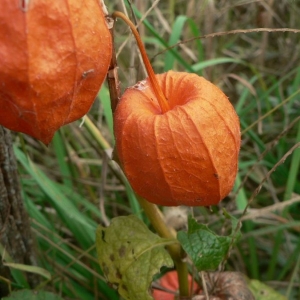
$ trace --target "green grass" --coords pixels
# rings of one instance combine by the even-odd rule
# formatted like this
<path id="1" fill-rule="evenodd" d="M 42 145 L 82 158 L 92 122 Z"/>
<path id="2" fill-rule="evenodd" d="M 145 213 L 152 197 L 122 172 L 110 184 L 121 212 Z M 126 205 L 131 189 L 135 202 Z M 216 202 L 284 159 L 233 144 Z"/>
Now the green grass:
<path id="1" fill-rule="evenodd" d="M 240 118 L 242 131 L 242 143 L 240 157 L 239 172 L 233 192 L 212 213 L 195 208 L 194 214 L 200 221 L 217 224 L 221 207 L 241 218 L 243 209 L 249 204 L 247 218 L 242 227 L 243 237 L 233 250 L 226 264 L 226 269 L 240 271 L 249 277 L 265 281 L 290 299 L 299 299 L 300 205 L 300 148 L 290 151 L 300 140 L 300 53 L 299 49 L 300 35 L 289 33 L 257 33 L 228 35 L 181 44 L 161 54 L 156 55 L 174 43 L 205 34 L 236 29 L 256 28 L 260 26 L 258 20 L 262 12 L 273 12 L 270 25 L 277 28 L 300 28 L 298 1 L 277 1 L 267 10 L 256 1 L 212 1 L 215 8 L 209 8 L 209 1 L 161 1 L 156 8 L 160 13 L 152 9 L 143 22 L 141 29 L 149 56 L 153 58 L 154 69 L 159 73 L 170 69 L 197 73 L 208 78 L 223 89 L 233 103 Z M 115 163 L 104 157 L 114 144 L 112 115 L 110 110 L 108 88 L 104 85 L 84 124 L 80 127 L 80 120 L 64 127 L 56 135 L 48 149 L 29 137 L 24 137 L 25 147 L 21 147 L 20 138 L 15 139 L 15 153 L 18 161 L 24 202 L 32 220 L 32 228 L 36 237 L 40 266 L 51 273 L 53 279 L 43 282 L 43 286 L 60 294 L 67 299 L 119 299 L 117 293 L 106 283 L 96 260 L 95 241 L 95 230 L 98 223 L 105 224 L 118 215 L 136 214 L 148 224 L 146 219 L 131 189 Z M 123 91 L 131 80 L 129 69 L 137 70 L 136 81 L 144 78 L 139 68 L 140 62 L 137 58 L 129 59 L 137 50 L 126 43 L 118 58 L 120 79 Z M 119 22 L 116 27 L 115 41 L 117 49 L 129 34 Z M 147 9 L 151 6 L 150 1 L 138 2 L 133 8 L 138 20 L 144 16 Z M 260 216 L 259 212 L 285 202 L 289 203 L 281 210 L 273 210 Z M 106 1 L 111 13 L 118 6 L 116 1 Z M 290 204 L 289 200 L 297 197 L 298 201 Z M 15 280 L 18 286 L 22 285 L 22 280 Z"/>

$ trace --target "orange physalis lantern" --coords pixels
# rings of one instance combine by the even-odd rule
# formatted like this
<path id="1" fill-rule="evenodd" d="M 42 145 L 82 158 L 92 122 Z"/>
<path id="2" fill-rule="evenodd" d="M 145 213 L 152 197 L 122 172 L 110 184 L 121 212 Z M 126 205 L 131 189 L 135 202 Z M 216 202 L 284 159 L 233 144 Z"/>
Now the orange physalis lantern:
<path id="1" fill-rule="evenodd" d="M 0 124 L 14 131 L 20 131 L 35 137 L 48 144 L 58 128 L 83 116 L 90 108 L 107 73 L 112 51 L 112 41 L 99 0 L 55 0 L 49 1 L 29 0 L 25 1 L 11 0 L 2 0 L 0 14 Z"/>
<path id="2" fill-rule="evenodd" d="M 179 287 L 178 279 L 178 275 L 176 270 L 172 270 L 174 271 L 167 272 L 164 276 L 160 278 L 159 283 L 162 289 L 161 290 L 157 289 L 153 289 L 152 296 L 155 300 L 173 300 L 177 299 Z M 198 295 L 199 291 L 200 293 L 200 288 L 198 284 L 194 281 L 192 277 L 189 273 L 188 277 L 189 289 L 193 289 L 193 294 Z"/>
<path id="3" fill-rule="evenodd" d="M 203 206 L 216 205 L 231 191 L 237 173 L 240 144 L 240 128 L 239 119 L 232 105 L 224 93 L 216 86 L 202 77 L 195 74 L 171 71 L 160 75 L 155 76 L 167 102 L 168 110 L 163 112 L 152 87 L 151 82 L 147 79 L 126 90 L 119 103 L 114 114 L 114 128 L 116 140 L 116 148 L 121 165 L 132 187 L 136 193 L 150 202 L 161 205 L 170 206 L 184 205 L 191 206 Z"/>

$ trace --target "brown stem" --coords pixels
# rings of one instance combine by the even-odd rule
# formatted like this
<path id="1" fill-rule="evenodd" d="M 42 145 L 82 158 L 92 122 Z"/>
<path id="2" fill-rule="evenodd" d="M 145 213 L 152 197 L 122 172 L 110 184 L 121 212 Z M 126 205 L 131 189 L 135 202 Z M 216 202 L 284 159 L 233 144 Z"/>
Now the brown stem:
<path id="1" fill-rule="evenodd" d="M 117 69 L 117 62 L 114 44 L 114 25 L 113 23 L 109 30 L 111 35 L 112 41 L 112 56 L 110 64 L 107 75 L 107 82 L 109 90 L 110 95 L 111 105 L 112 112 L 114 112 L 118 103 L 120 96 L 120 88 Z M 114 20 L 110 20 L 108 16 L 107 17 L 107 22 L 109 23 Z"/>
<path id="2" fill-rule="evenodd" d="M 142 42 L 138 32 L 135 27 L 135 25 L 121 12 L 117 11 L 112 14 L 113 19 L 114 18 L 119 18 L 123 20 L 130 28 L 136 40 L 137 44 L 139 48 L 146 68 L 149 78 L 150 82 L 156 96 L 161 109 L 163 113 L 165 113 L 170 110 L 169 104 L 168 103 L 159 85 L 152 67 L 151 65 L 144 46 Z"/>

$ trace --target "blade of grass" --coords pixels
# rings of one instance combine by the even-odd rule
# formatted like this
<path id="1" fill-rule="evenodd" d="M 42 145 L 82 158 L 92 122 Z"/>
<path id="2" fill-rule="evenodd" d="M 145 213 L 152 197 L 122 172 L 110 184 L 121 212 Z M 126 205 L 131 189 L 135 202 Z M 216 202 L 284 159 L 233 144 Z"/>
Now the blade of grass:
<path id="1" fill-rule="evenodd" d="M 58 279 L 59 275 L 55 274 L 58 268 L 63 271 L 67 278 L 73 278 L 77 281 L 84 281 L 86 285 L 97 284 L 100 291 L 107 295 L 108 299 L 116 299 L 116 293 L 107 286 L 105 281 L 99 270 L 98 271 L 99 267 L 97 262 L 91 265 L 91 261 L 86 265 L 87 256 L 85 256 L 84 261 L 80 261 L 80 257 L 85 253 L 80 249 L 77 250 L 81 252 L 79 253 L 73 251 L 73 249 L 69 249 L 67 246 L 68 241 L 62 240 L 60 242 L 52 241 L 53 235 L 56 240 L 60 238 L 58 234 L 52 234 L 52 232 L 44 231 L 39 227 L 35 231 L 44 254 L 43 258 L 47 258 L 49 262 L 53 262 L 52 265 L 48 265 L 46 261 L 44 263 L 48 270 L 52 270 L 53 276 L 52 280 Z M 94 252 L 94 258 L 96 255 Z M 92 269 L 93 265 L 95 267 Z"/>
<path id="2" fill-rule="evenodd" d="M 66 160 L 67 154 L 65 147 L 65 143 L 63 138 L 62 137 L 62 131 L 57 131 L 54 136 L 52 142 L 52 146 L 57 158 L 58 164 L 62 178 L 64 184 L 70 188 L 72 188 L 73 185 L 72 180 L 72 172 Z"/>
<path id="3" fill-rule="evenodd" d="M 122 176 L 122 181 L 125 185 L 130 205 L 133 213 L 135 214 L 142 220 L 144 219 L 142 214 L 141 211 L 142 211 L 138 202 L 131 188 L 129 185 L 125 176 Z M 87 118 L 85 124 L 87 128 L 96 139 L 96 140 L 101 147 L 105 150 L 106 150 L 110 149 L 110 146 L 101 133 L 95 126 L 91 121 L 89 118 Z"/>
<path id="4" fill-rule="evenodd" d="M 102 86 L 99 93 L 99 98 L 101 103 L 103 107 L 104 114 L 106 122 L 108 126 L 108 127 L 112 137 L 113 135 L 113 117 L 110 103 L 109 92 L 108 88 L 104 85 L 102 85 Z"/>
<path id="5" fill-rule="evenodd" d="M 298 278 L 299 271 L 300 267 L 300 256 L 298 255 L 297 263 L 296 264 L 291 278 L 289 284 L 288 288 L 286 292 L 286 295 L 287 299 L 291 299 L 292 288 L 293 288 L 294 283 Z"/>
<path id="6" fill-rule="evenodd" d="M 71 230 L 83 246 L 84 248 L 88 247 L 95 238 L 94 233 L 96 227 L 96 223 L 92 220 L 88 218 L 77 209 L 72 200 L 65 196 L 49 178 L 22 152 L 16 147 L 14 147 L 15 154 L 18 160 L 26 170 L 35 180 L 38 185 L 44 192 L 49 198 L 48 198 L 52 205 L 56 210 L 64 224 Z"/>
<path id="7" fill-rule="evenodd" d="M 221 58 L 216 58 L 212 59 L 197 63 L 193 65 L 192 66 L 194 71 L 198 73 L 199 72 L 204 69 L 208 67 L 226 63 L 232 63 L 241 64 L 245 64 L 242 60 L 230 58 L 224 57 L 219 57 Z"/>
<path id="8" fill-rule="evenodd" d="M 259 266 L 256 245 L 255 240 L 252 236 L 247 239 L 248 245 L 249 256 L 244 254 L 243 256 L 246 257 L 250 257 L 250 259 L 246 260 L 248 267 L 249 271 L 250 269 L 251 278 L 259 279 Z M 247 205 L 248 202 L 246 194 L 244 188 L 241 188 L 238 192 L 236 198 L 237 209 L 243 211 Z M 249 221 L 245 221 L 243 224 L 243 230 L 247 233 L 251 232 L 254 227 L 254 226 L 253 222 Z M 235 183 L 234 188 L 235 192 L 240 185 L 241 183 L 241 178 L 239 174 L 238 173 Z"/>
<path id="9" fill-rule="evenodd" d="M 236 104 L 235 105 L 235 109 L 238 115 L 241 116 L 241 112 L 243 107 L 246 106 L 246 102 L 248 97 L 250 93 L 249 89 L 245 88 L 242 92 Z M 249 82 L 252 86 L 257 80 L 257 77 L 255 76 L 249 80 Z"/>
<path id="10" fill-rule="evenodd" d="M 284 200 L 289 200 L 291 197 L 294 190 L 296 181 L 298 177 L 300 166 L 300 149 L 298 148 L 293 152 L 290 167 L 288 174 L 285 192 L 284 195 Z M 270 280 L 275 277 L 275 273 L 277 262 L 277 256 L 284 239 L 283 230 L 279 230 L 276 236 L 275 241 L 267 274 L 267 279 Z M 300 122 L 298 122 L 298 126 L 296 139 L 295 143 L 300 142 Z M 288 269 L 286 265 L 285 267 L 281 272 L 278 278 L 283 278 Z M 283 212 L 283 216 L 287 216 L 288 212 L 288 207 Z M 298 245 L 297 247 L 299 247 L 299 243 Z M 300 239 L 299 242 L 300 244 Z"/>
<path id="11" fill-rule="evenodd" d="M 138 201 L 129 183 L 128 183 L 124 186 L 126 187 L 126 191 L 129 201 L 132 212 L 134 214 L 140 219 L 145 222 L 145 219 L 142 213 L 142 210 Z"/>
<path id="12" fill-rule="evenodd" d="M 288 176 L 285 192 L 284 196 L 284 200 L 289 200 L 291 197 L 294 190 L 297 179 L 299 174 L 300 166 L 300 150 L 298 147 L 293 153 L 289 171 Z M 297 132 L 295 143 L 300 142 L 300 120 L 298 123 L 298 127 Z"/>
<path id="13" fill-rule="evenodd" d="M 145 26 L 150 32 L 164 48 L 168 48 L 168 44 L 155 29 L 150 23 L 150 22 L 145 19 L 144 18 L 143 23 Z M 191 72 L 195 72 L 188 62 L 186 62 L 178 52 L 174 49 L 167 50 L 170 51 L 176 59 L 187 71 Z M 137 8 L 133 5 L 132 6 L 135 14 L 140 20 L 142 16 L 142 15 Z"/>
<path id="14" fill-rule="evenodd" d="M 275 226 L 275 225 L 265 227 L 257 229 L 254 231 L 248 233 L 243 236 L 242 239 L 244 238 L 248 238 L 250 236 L 257 237 L 265 235 L 276 234 L 280 231 L 283 230 L 289 229 L 298 228 L 300 227 L 300 221 L 289 221 L 288 223 L 280 224 Z"/>
<path id="15" fill-rule="evenodd" d="M 259 151 L 261 152 L 265 151 L 266 147 L 264 142 L 263 141 L 255 131 L 251 129 L 248 128 L 252 126 L 247 126 L 245 119 L 240 119 L 242 129 L 247 127 L 247 130 L 242 130 L 242 134 L 244 135 L 246 133 L 255 145 L 259 147 Z M 273 177 L 276 182 L 277 183 L 282 185 L 286 180 L 288 176 L 288 170 L 286 166 L 287 165 L 282 164 L 277 168 L 277 172 L 273 174 Z M 268 151 L 261 163 L 268 167 L 272 167 L 277 161 L 277 159 L 271 151 Z"/>
<path id="16" fill-rule="evenodd" d="M 38 274 L 44 277 L 49 280 L 50 278 L 51 280 L 51 274 L 46 269 L 39 267 L 35 266 L 27 265 L 22 264 L 14 263 L 3 262 L 3 265 L 13 269 L 22 271 L 32 273 Z"/>
<path id="17" fill-rule="evenodd" d="M 178 15 L 173 25 L 172 31 L 168 42 L 169 46 L 176 44 L 180 39 L 185 23 L 188 23 L 190 29 L 194 37 L 195 36 L 200 36 L 200 31 L 199 31 L 197 26 L 194 21 L 186 16 L 182 15 Z M 174 69 L 174 65 L 175 57 L 172 52 L 168 51 L 167 51 L 165 55 L 165 62 L 164 71 L 168 71 Z M 203 61 L 204 57 L 202 44 L 200 40 L 196 40 L 197 44 L 198 54 L 198 59 L 199 61 Z"/>
<path id="18" fill-rule="evenodd" d="M 279 281 L 283 281 L 284 278 L 289 271 L 293 269 L 292 268 L 295 264 L 295 262 L 299 256 L 300 250 L 300 240 L 298 237 L 298 241 L 296 246 L 291 254 L 289 255 L 287 260 L 285 264 L 281 270 L 277 278 Z"/>
<path id="19" fill-rule="evenodd" d="M 24 273 L 19 269 L 11 269 L 10 272 L 16 284 L 23 288 L 30 288 Z M 2 260 L 9 263 L 13 263 L 13 260 L 7 252 L 1 243 L 0 244 L 0 256 Z"/>
<path id="20" fill-rule="evenodd" d="M 99 130 L 93 123 L 88 116 L 85 116 L 85 118 L 84 125 L 91 134 L 95 140 L 102 150 L 107 150 L 111 149 L 111 146 L 107 141 Z"/>

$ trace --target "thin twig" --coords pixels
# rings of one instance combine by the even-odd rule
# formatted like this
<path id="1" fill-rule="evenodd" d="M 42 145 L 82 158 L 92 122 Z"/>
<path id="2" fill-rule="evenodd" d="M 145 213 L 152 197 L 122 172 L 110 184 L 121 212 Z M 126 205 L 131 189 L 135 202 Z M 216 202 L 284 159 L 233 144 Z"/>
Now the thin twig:
<path id="1" fill-rule="evenodd" d="M 251 212 L 249 214 L 245 215 L 240 219 L 243 221 L 248 220 L 252 220 L 262 216 L 266 217 L 265 216 L 268 214 L 275 211 L 280 211 L 293 204 L 300 202 L 300 196 L 297 196 L 291 199 L 263 208 L 259 209 L 252 209 L 248 210 Z"/>
<path id="2" fill-rule="evenodd" d="M 138 28 L 142 23 L 147 16 L 152 10 L 159 2 L 161 0 L 156 0 L 146 12 L 140 20 L 136 25 L 136 28 Z M 121 45 L 118 49 L 117 56 L 118 56 L 123 49 L 127 43 L 129 41 L 130 37 L 127 37 L 126 39 Z"/>
<path id="3" fill-rule="evenodd" d="M 206 299 L 207 300 L 209 300 L 209 296 L 206 282 L 205 277 L 205 273 L 202 271 L 200 272 L 202 284 L 203 289 Z"/>
<path id="4" fill-rule="evenodd" d="M 268 144 L 266 148 L 261 154 L 256 162 L 247 172 L 243 180 L 235 192 L 235 197 L 239 192 L 240 190 L 244 185 L 246 181 L 251 173 L 257 166 L 257 165 L 265 156 L 278 142 L 297 122 L 300 121 L 300 116 L 299 116 L 290 123 L 288 127 L 283 130 L 272 142 Z"/>
<path id="5" fill-rule="evenodd" d="M 293 99 L 296 95 L 300 93 L 300 89 L 299 89 L 291 95 L 276 106 L 267 112 L 267 113 L 260 117 L 254 122 L 242 131 L 241 134 L 243 135 L 258 123 L 262 120 L 269 116 L 270 115 L 275 111 Z"/>
<path id="6" fill-rule="evenodd" d="M 276 32 L 285 32 L 300 33 L 300 29 L 286 28 L 256 28 L 254 29 L 240 29 L 222 32 L 213 33 L 197 37 L 195 37 L 182 41 L 179 42 L 159 52 L 155 55 L 153 56 L 151 60 L 155 58 L 155 57 L 164 53 L 169 50 L 174 48 L 182 44 L 184 44 L 200 39 L 204 39 L 218 37 L 226 35 L 239 34 L 245 34 L 257 32 L 267 32 L 271 33 Z"/>
<path id="7" fill-rule="evenodd" d="M 285 162 L 286 158 L 293 153 L 296 149 L 300 147 L 300 142 L 298 142 L 287 152 L 286 153 L 272 168 L 266 175 L 264 178 L 252 194 L 245 208 L 239 221 L 239 226 L 241 225 L 242 219 L 245 215 L 247 211 L 248 208 L 256 196 L 257 196 L 261 189 L 264 183 L 277 168 L 280 165 Z"/>

